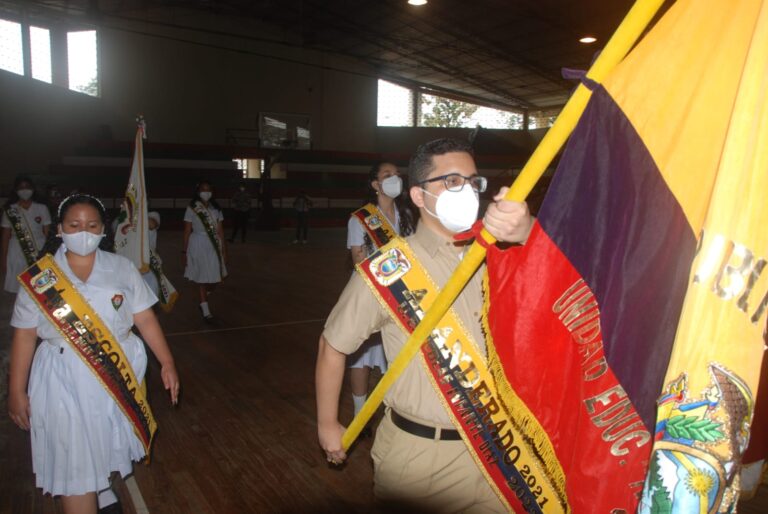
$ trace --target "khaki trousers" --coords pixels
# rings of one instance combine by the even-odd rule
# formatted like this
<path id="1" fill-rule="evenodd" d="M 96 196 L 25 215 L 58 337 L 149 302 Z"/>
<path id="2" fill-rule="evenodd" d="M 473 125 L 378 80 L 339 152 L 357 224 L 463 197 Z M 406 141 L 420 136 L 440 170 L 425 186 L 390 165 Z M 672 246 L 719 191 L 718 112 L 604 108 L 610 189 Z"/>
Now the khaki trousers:
<path id="1" fill-rule="evenodd" d="M 479 514 L 508 512 L 484 477 L 462 441 L 437 441 L 409 434 L 393 424 L 388 410 L 378 428 L 371 453 L 374 464 L 374 492 L 379 510 L 407 509 L 418 512 L 441 513 L 466 513 Z"/>

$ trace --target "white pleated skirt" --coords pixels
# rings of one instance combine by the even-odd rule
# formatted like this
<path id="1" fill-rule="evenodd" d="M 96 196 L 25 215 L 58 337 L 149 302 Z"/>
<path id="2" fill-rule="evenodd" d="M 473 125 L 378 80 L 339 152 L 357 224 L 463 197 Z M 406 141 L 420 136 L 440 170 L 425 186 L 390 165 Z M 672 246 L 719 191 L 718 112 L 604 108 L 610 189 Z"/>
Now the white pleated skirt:
<path id="1" fill-rule="evenodd" d="M 142 460 L 146 452 L 127 418 L 93 373 L 62 339 L 50 342 L 43 341 L 36 351 L 31 371 L 29 389 L 31 408 L 31 437 L 33 468 L 37 487 L 54 495 L 79 495 L 108 488 L 110 472 L 119 471 L 123 477 L 132 472 L 132 461 Z M 137 380 L 142 381 L 146 370 L 147 358 L 143 343 L 131 333 L 121 343 L 126 357 L 133 367 Z"/>
<path id="2" fill-rule="evenodd" d="M 367 367 L 371 368 L 378 367 L 383 374 L 387 371 L 388 365 L 381 340 L 380 333 L 375 333 L 366 341 L 361 346 L 356 352 L 348 356 L 347 365 L 350 368 L 358 368 Z"/>
<path id="3" fill-rule="evenodd" d="M 208 236 L 202 233 L 192 232 L 190 235 L 187 251 L 187 264 L 185 270 L 184 277 L 196 283 L 218 283 L 227 275 L 226 266 L 220 263 L 217 253 Z"/>

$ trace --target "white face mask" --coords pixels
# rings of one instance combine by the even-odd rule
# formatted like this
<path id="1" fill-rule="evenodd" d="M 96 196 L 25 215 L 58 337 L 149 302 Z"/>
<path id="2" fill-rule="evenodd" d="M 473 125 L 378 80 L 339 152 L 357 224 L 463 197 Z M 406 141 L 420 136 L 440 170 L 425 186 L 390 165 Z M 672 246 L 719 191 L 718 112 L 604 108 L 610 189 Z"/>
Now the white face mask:
<path id="1" fill-rule="evenodd" d="M 85 256 L 94 252 L 98 247 L 105 234 L 96 234 L 86 231 L 81 231 L 74 233 L 61 233 L 62 240 L 67 249 L 80 256 Z"/>
<path id="2" fill-rule="evenodd" d="M 22 200 L 28 200 L 32 197 L 33 193 L 33 190 L 29 189 L 21 189 L 17 191 L 17 193 L 18 197 Z"/>
<path id="3" fill-rule="evenodd" d="M 461 190 L 456 192 L 448 191 L 443 191 L 437 198 L 436 207 L 436 213 L 432 213 L 425 206 L 425 210 L 432 216 L 437 218 L 444 227 L 450 231 L 456 233 L 465 231 L 472 227 L 477 218 L 479 207 L 479 194 L 470 186 L 466 184 Z M 435 195 L 423 188 L 424 193 L 434 197 Z"/>
<path id="4" fill-rule="evenodd" d="M 199 195 L 202 200 L 206 202 L 210 200 L 212 196 L 212 192 L 206 191 L 202 192 L 200 192 Z"/>
<path id="5" fill-rule="evenodd" d="M 402 179 L 396 175 L 388 177 L 380 182 L 382 193 L 391 198 L 396 198 L 401 194 L 402 190 Z"/>

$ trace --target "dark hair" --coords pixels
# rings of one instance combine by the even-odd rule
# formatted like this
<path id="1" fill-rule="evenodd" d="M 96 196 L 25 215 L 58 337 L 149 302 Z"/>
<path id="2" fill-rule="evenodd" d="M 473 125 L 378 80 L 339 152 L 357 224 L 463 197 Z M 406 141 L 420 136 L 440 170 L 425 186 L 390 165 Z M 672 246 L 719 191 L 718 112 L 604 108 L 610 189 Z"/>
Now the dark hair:
<path id="1" fill-rule="evenodd" d="M 458 152 L 467 153 L 474 157 L 474 152 L 471 145 L 467 141 L 446 138 L 430 141 L 419 146 L 409 162 L 408 175 L 411 186 L 417 185 L 427 179 L 434 168 L 433 156 L 442 155 L 449 153 Z"/>
<path id="2" fill-rule="evenodd" d="M 408 188 L 404 184 L 403 191 L 399 196 L 394 199 L 395 205 L 399 215 L 399 232 L 401 236 L 407 236 L 415 231 L 416 217 L 415 213 L 419 213 L 411 203 L 410 197 L 407 193 Z M 396 165 L 388 161 L 378 161 L 371 166 L 368 176 L 366 203 L 378 204 L 377 191 L 372 187 L 372 182 L 377 181 L 379 171 L 384 164 L 391 164 L 396 167 Z M 367 233 L 364 233 L 364 244 L 367 253 L 373 252 L 373 244 Z"/>
<path id="3" fill-rule="evenodd" d="M 99 249 L 110 252 L 114 252 L 114 242 L 105 207 L 97 198 L 89 195 L 77 193 L 64 199 L 59 206 L 56 215 L 60 224 L 70 208 L 76 205 L 89 205 L 95 208 L 99 214 L 106 235 L 101 241 L 99 245 Z M 50 230 L 46 241 L 37 258 L 39 258 L 46 254 L 54 255 L 62 243 L 62 238 L 57 234 L 57 230 Z"/>
<path id="4" fill-rule="evenodd" d="M 204 184 L 209 186 L 213 191 L 213 187 L 212 183 L 206 180 L 202 180 L 196 184 L 194 193 L 190 201 L 189 206 L 193 209 L 197 201 L 203 202 L 200 196 L 200 189 Z M 220 206 L 213 197 L 207 202 L 211 205 L 218 210 L 222 210 Z"/>
<path id="5" fill-rule="evenodd" d="M 392 164 L 394 167 L 394 163 L 386 161 L 378 161 L 373 164 L 369 170 L 368 175 L 366 195 L 366 203 L 370 203 L 377 204 L 377 191 L 373 188 L 372 183 L 378 180 L 378 174 L 382 166 L 386 164 Z"/>
<path id="6" fill-rule="evenodd" d="M 37 198 L 36 197 L 35 185 L 32 179 L 28 176 L 24 174 L 20 174 L 15 177 L 12 189 L 3 208 L 7 208 L 14 204 L 20 200 L 17 194 L 17 190 L 22 183 L 26 182 L 30 184 L 33 191 L 33 196 L 29 199 L 33 201 Z"/>

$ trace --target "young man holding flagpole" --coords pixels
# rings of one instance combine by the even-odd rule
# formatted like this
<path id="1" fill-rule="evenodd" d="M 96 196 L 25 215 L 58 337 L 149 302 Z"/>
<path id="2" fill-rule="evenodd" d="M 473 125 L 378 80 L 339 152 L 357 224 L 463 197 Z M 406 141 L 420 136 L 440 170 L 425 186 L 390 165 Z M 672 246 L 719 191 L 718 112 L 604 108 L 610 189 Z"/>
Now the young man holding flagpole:
<path id="1" fill-rule="evenodd" d="M 507 512 L 507 508 L 495 493 L 463 441 L 424 363 L 411 362 L 386 397 L 387 412 L 378 429 L 373 449 L 375 493 L 378 501 L 443 511 Z M 409 166 L 410 196 L 422 214 L 415 235 L 407 237 L 404 249 L 385 247 L 384 252 L 395 251 L 396 262 L 383 262 L 379 269 L 386 273 L 391 263 L 402 268 L 406 256 L 414 267 L 420 262 L 439 288 L 461 261 L 464 245 L 453 240 L 456 234 L 470 229 L 476 221 L 480 193 L 486 189 L 486 179 L 478 175 L 470 146 L 464 142 L 452 140 L 436 140 L 419 147 Z M 371 282 L 360 273 L 353 276 L 330 315 L 320 340 L 316 372 L 319 441 L 330 463 L 339 464 L 347 457 L 342 446 L 343 427 L 338 420 L 338 405 L 346 358 L 372 333 L 381 330 L 386 354 L 393 359 L 407 338 L 407 333 L 377 297 Z M 501 200 L 503 190 L 489 207 L 484 219 L 485 226 L 499 241 L 517 243 L 525 242 L 533 222 L 525 204 Z M 484 356 L 485 347 L 480 318 L 483 298 L 482 270 L 474 275 L 454 305 L 457 323 L 466 333 L 467 340 Z M 378 252 L 364 262 L 360 269 L 373 259 L 385 254 Z M 411 290 L 403 294 L 416 296 L 420 290 Z"/>

